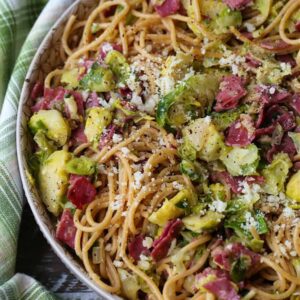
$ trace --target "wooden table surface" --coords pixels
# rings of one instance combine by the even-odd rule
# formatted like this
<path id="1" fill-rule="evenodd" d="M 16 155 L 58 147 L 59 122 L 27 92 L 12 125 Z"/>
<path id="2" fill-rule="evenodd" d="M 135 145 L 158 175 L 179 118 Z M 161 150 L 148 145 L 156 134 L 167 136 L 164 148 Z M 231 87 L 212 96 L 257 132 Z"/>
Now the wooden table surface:
<path id="1" fill-rule="evenodd" d="M 35 221 L 28 204 L 26 204 L 23 212 L 20 230 L 18 250 L 16 267 L 16 271 L 32 276 L 48 289 L 63 299 L 74 300 L 105 300 L 99 296 L 82 283 L 74 276 L 68 270 L 52 250 L 50 246 L 44 238 Z"/>

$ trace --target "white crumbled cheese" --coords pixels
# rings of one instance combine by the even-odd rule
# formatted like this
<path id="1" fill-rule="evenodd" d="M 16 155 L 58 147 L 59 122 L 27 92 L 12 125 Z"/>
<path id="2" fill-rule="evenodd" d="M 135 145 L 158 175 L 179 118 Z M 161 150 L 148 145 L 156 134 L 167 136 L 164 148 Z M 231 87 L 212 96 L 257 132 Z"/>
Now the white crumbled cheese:
<path id="1" fill-rule="evenodd" d="M 291 71 L 291 65 L 287 63 L 283 62 L 281 62 L 280 65 L 281 70 L 284 72 L 290 73 Z"/>
<path id="2" fill-rule="evenodd" d="M 121 207 L 122 203 L 119 199 L 117 201 L 117 199 L 112 203 L 111 208 L 113 210 L 117 210 Z M 119 196 L 121 196 L 120 194 Z"/>
<path id="3" fill-rule="evenodd" d="M 175 180 L 172 184 L 174 188 L 178 190 L 182 190 L 184 187 L 184 186 L 176 181 Z"/>
<path id="4" fill-rule="evenodd" d="M 245 223 L 242 227 L 246 230 L 248 230 L 252 227 L 257 228 L 257 222 L 253 217 L 250 212 L 246 212 L 245 215 L 246 225 Z"/>
<path id="5" fill-rule="evenodd" d="M 279 224 L 275 224 L 273 227 L 275 234 L 277 231 L 278 233 L 281 227 Z"/>
<path id="6" fill-rule="evenodd" d="M 225 211 L 227 206 L 227 203 L 220 200 L 216 200 L 212 202 L 209 206 L 210 210 L 215 211 L 221 213 Z"/>
<path id="7" fill-rule="evenodd" d="M 273 87 L 270 87 L 269 92 L 272 96 L 276 91 L 275 87 L 271 86 Z"/>
<path id="8" fill-rule="evenodd" d="M 124 155 L 128 155 L 130 152 L 130 151 L 127 147 L 123 147 L 120 149 L 121 151 Z"/>
<path id="9" fill-rule="evenodd" d="M 283 210 L 283 215 L 286 217 L 292 217 L 296 214 L 294 214 L 294 210 L 293 209 L 289 207 L 285 207 Z"/>
<path id="10" fill-rule="evenodd" d="M 118 260 L 114 260 L 113 262 L 114 266 L 116 266 L 118 268 L 123 266 L 123 262 Z"/>
<path id="11" fill-rule="evenodd" d="M 102 51 L 105 53 L 107 53 L 113 50 L 114 50 L 112 45 L 109 43 L 105 43 L 103 44 L 102 45 Z"/>
<path id="12" fill-rule="evenodd" d="M 206 49 L 205 48 L 201 48 L 200 52 L 201 52 L 202 55 L 205 55 L 206 53 Z"/>
<path id="13" fill-rule="evenodd" d="M 244 25 L 245 26 L 247 31 L 250 32 L 254 32 L 255 30 L 255 26 L 253 24 L 245 22 Z"/>
<path id="14" fill-rule="evenodd" d="M 132 169 L 136 171 L 141 170 L 142 166 L 141 164 L 134 164 L 134 163 L 131 165 Z"/>
<path id="15" fill-rule="evenodd" d="M 112 246 L 109 242 L 107 245 L 106 243 L 105 249 L 106 251 L 110 251 L 112 248 Z"/>
<path id="16" fill-rule="evenodd" d="M 98 97 L 99 104 L 103 107 L 105 108 L 109 108 L 111 105 L 106 101 L 102 98 L 100 97 Z"/>
<path id="17" fill-rule="evenodd" d="M 239 185 L 241 188 L 241 192 L 243 193 L 243 197 L 245 201 L 249 203 L 253 203 L 257 201 L 260 197 L 259 192 L 261 191 L 261 187 L 257 184 L 253 184 L 250 186 L 246 181 L 242 181 Z"/>
<path id="18" fill-rule="evenodd" d="M 89 96 L 89 92 L 87 91 L 82 91 L 81 93 L 84 103 L 86 101 Z"/>
<path id="19" fill-rule="evenodd" d="M 206 124 L 210 124 L 212 120 L 211 117 L 212 116 L 207 116 L 203 119 Z"/>
<path id="20" fill-rule="evenodd" d="M 232 71 L 233 74 L 237 74 L 239 73 L 239 69 L 238 67 L 239 65 L 244 63 L 245 62 L 245 58 L 232 53 L 231 51 L 226 50 L 224 53 L 224 55 L 219 61 L 220 66 L 226 66 L 231 67 Z"/>
<path id="21" fill-rule="evenodd" d="M 141 188 L 141 182 L 143 178 L 143 175 L 141 171 L 138 171 L 134 173 L 134 188 L 138 189 Z"/>
<path id="22" fill-rule="evenodd" d="M 124 211 L 120 214 L 124 217 L 126 217 L 128 213 L 128 211 Z"/>
<path id="23" fill-rule="evenodd" d="M 290 250 L 292 249 L 292 245 L 291 241 L 287 240 L 284 242 L 284 243 L 287 249 Z"/>
<path id="24" fill-rule="evenodd" d="M 150 257 L 146 256 L 142 254 L 140 256 L 140 260 L 138 261 L 138 265 L 141 269 L 145 270 L 149 270 L 151 267 L 151 262 Z"/>
<path id="25" fill-rule="evenodd" d="M 150 237 L 145 237 L 144 241 L 143 239 L 142 245 L 146 248 L 149 249 L 151 248 L 153 243 L 153 239 Z"/>
<path id="26" fill-rule="evenodd" d="M 293 250 L 294 251 L 290 251 L 290 255 L 293 257 L 296 257 L 297 256 L 297 252 Z"/>
<path id="27" fill-rule="evenodd" d="M 121 142 L 123 139 L 121 135 L 119 134 L 113 134 L 112 140 L 114 144 L 115 142 L 115 144 Z"/>
<path id="28" fill-rule="evenodd" d="M 168 49 L 165 48 L 162 52 L 162 55 L 165 57 L 167 57 L 169 53 Z"/>
<path id="29" fill-rule="evenodd" d="M 238 66 L 236 64 L 232 64 L 231 67 L 233 75 L 237 75 L 239 71 Z"/>
<path id="30" fill-rule="evenodd" d="M 145 47 L 147 52 L 151 52 L 152 50 L 152 46 L 153 45 L 149 44 Z"/>
<path id="31" fill-rule="evenodd" d="M 281 252 L 284 256 L 287 256 L 287 250 L 285 246 L 281 243 L 279 244 L 279 248 Z"/>
<path id="32" fill-rule="evenodd" d="M 112 170 L 114 174 L 118 174 L 118 170 L 115 166 L 111 168 L 113 169 Z"/>
<path id="33" fill-rule="evenodd" d="M 119 275 L 121 280 L 124 281 L 128 278 L 129 278 L 130 274 L 126 271 L 124 269 L 124 272 L 120 272 Z"/>

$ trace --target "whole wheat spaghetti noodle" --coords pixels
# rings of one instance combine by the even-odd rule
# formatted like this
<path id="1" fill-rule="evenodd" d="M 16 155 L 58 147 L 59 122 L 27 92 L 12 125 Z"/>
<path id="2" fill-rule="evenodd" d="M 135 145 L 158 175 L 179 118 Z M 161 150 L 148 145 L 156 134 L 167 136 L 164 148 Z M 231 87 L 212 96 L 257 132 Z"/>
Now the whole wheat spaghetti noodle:
<path id="1" fill-rule="evenodd" d="M 300 2 L 296 0 L 249 1 L 245 0 L 152 0 L 103 0 L 95 2 L 89 13 L 71 15 L 65 25 L 60 44 L 61 67 L 46 73 L 43 83 L 35 84 L 31 97 L 34 102 L 29 125 L 35 144 L 35 151 L 28 161 L 46 207 L 57 219 L 56 238 L 68 246 L 81 261 L 90 278 L 103 290 L 126 299 L 147 299 L 170 300 L 188 299 L 223 300 L 300 299 L 300 227 L 299 223 L 300 147 Z"/>

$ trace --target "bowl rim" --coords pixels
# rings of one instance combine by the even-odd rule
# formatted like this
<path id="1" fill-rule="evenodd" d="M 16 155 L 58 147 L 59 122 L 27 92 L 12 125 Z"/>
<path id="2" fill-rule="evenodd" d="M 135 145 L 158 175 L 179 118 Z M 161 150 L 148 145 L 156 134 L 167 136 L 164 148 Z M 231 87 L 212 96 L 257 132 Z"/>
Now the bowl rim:
<path id="1" fill-rule="evenodd" d="M 65 255 L 65 249 L 52 235 L 48 226 L 42 219 L 35 203 L 33 200 L 33 196 L 30 192 L 30 185 L 26 178 L 26 171 L 23 154 L 22 154 L 21 131 L 24 105 L 28 99 L 26 96 L 26 92 L 30 86 L 29 80 L 36 66 L 39 62 L 40 53 L 49 42 L 53 34 L 67 19 L 78 5 L 82 4 L 84 5 L 85 0 L 77 0 L 68 7 L 49 29 L 38 48 L 31 62 L 25 77 L 20 96 L 18 105 L 16 129 L 16 143 L 18 167 L 22 185 L 28 203 L 34 216 L 36 222 L 43 235 L 54 251 L 70 272 L 78 278 L 82 282 L 98 294 L 109 300 L 121 299 L 120 297 L 112 294 L 102 289 L 89 277 L 87 273 L 83 273 L 72 261 L 70 252 L 68 256 Z"/>

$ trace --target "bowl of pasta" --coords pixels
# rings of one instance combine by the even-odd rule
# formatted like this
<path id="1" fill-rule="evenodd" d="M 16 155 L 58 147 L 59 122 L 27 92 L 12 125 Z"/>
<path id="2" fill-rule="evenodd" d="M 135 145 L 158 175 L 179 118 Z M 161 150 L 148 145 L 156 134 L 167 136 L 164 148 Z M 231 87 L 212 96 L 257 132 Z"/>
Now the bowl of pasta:
<path id="1" fill-rule="evenodd" d="M 300 79 L 300 1 L 220 0 L 166 0 L 156 1 L 134 0 L 82 0 L 74 3 L 50 30 L 33 59 L 24 84 L 19 107 L 17 131 L 17 149 L 21 177 L 26 195 L 37 222 L 49 243 L 68 268 L 86 284 L 107 299 L 218 299 L 222 300 L 257 299 L 298 299 L 300 295 Z"/>

